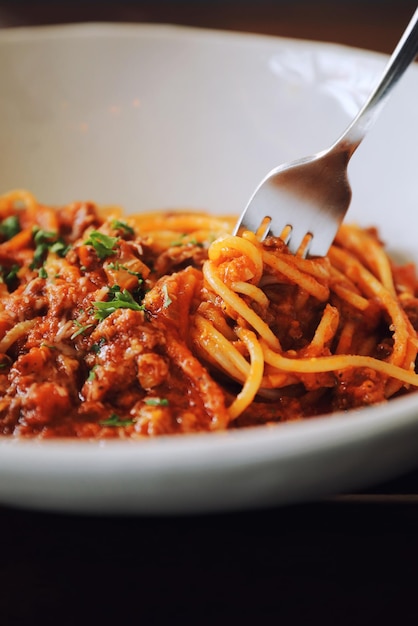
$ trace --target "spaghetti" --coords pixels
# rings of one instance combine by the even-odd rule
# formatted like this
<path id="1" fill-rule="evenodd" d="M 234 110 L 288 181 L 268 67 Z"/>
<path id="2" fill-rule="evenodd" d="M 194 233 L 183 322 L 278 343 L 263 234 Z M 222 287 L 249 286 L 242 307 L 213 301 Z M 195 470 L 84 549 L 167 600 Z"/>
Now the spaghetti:
<path id="1" fill-rule="evenodd" d="M 290 254 L 282 239 L 270 237 L 261 243 L 253 232 L 230 235 L 235 219 L 188 212 L 158 212 L 124 217 L 118 209 L 99 210 L 92 202 L 76 202 L 57 208 L 42 205 L 29 192 L 17 190 L 0 197 L 0 432 L 3 436 L 38 437 L 127 438 L 223 429 L 293 420 L 375 404 L 417 388 L 418 315 L 417 282 L 414 265 L 396 266 L 389 258 L 375 229 L 343 224 L 327 257 L 306 259 Z"/>

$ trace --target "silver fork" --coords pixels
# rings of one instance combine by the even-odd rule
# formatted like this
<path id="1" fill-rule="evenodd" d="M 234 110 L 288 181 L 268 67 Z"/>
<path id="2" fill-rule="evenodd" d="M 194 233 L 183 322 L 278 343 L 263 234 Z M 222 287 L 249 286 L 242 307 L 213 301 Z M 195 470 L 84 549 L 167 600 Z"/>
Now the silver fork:
<path id="1" fill-rule="evenodd" d="M 349 207 L 352 193 L 347 174 L 347 168 L 349 160 L 376 119 L 394 86 L 417 55 L 418 51 L 418 7 L 389 60 L 381 79 L 358 114 L 337 141 L 329 148 L 312 156 L 281 165 L 269 172 L 256 189 L 235 227 L 234 231 L 236 235 L 242 228 L 258 233 L 262 240 L 268 235 L 282 236 L 292 253 L 304 256 L 325 256 Z"/>

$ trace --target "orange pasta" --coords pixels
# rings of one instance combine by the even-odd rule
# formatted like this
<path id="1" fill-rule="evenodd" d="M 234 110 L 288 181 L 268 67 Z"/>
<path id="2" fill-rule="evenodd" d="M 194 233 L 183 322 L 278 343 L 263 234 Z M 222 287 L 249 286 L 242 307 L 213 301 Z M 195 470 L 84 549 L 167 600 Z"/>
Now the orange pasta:
<path id="1" fill-rule="evenodd" d="M 281 239 L 269 237 L 261 243 L 251 231 L 231 236 L 235 218 L 176 211 L 123 216 L 118 208 L 99 209 L 92 202 L 76 202 L 60 207 L 43 206 L 27 191 L 12 191 L 0 198 L 0 431 L 3 436 L 34 437 L 127 438 L 219 430 L 308 418 L 320 414 L 372 405 L 414 390 L 418 385 L 416 372 L 418 312 L 417 281 L 413 265 L 398 267 L 390 260 L 375 230 L 343 224 L 327 257 L 307 259 L 291 255 Z"/>

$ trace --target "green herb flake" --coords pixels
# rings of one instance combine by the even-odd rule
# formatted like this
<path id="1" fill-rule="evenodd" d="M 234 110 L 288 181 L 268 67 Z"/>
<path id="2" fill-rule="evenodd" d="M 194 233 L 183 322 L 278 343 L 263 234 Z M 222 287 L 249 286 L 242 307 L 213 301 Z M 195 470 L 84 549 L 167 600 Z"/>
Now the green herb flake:
<path id="1" fill-rule="evenodd" d="M 194 236 L 193 238 L 189 239 L 190 240 L 186 243 L 189 245 L 198 246 L 196 247 L 203 248 L 204 246 L 204 244 L 203 243 L 198 241 Z"/>
<path id="2" fill-rule="evenodd" d="M 129 225 L 125 222 L 115 219 L 111 221 L 111 228 L 115 229 L 119 229 L 124 231 L 129 234 L 134 235 L 134 229 Z"/>
<path id="3" fill-rule="evenodd" d="M 95 308 L 95 317 L 101 321 L 118 309 L 129 309 L 139 311 L 144 311 L 144 306 L 135 301 L 129 291 L 125 289 L 121 291 L 119 286 L 115 285 L 109 289 L 110 300 L 106 301 L 97 301 L 92 303 Z"/>
<path id="4" fill-rule="evenodd" d="M 0 224 L 0 234 L 7 240 L 11 239 L 20 232 L 21 229 L 18 217 L 15 215 L 11 215 L 3 220 Z"/>
<path id="5" fill-rule="evenodd" d="M 139 282 L 143 282 L 143 278 L 141 273 L 131 270 L 125 265 L 121 264 L 117 261 L 116 262 L 112 262 L 108 264 L 109 269 L 115 270 L 116 271 L 123 270 L 127 272 L 127 273 L 136 277 L 137 278 Z"/>
<path id="6" fill-rule="evenodd" d="M 184 238 L 187 237 L 187 233 L 182 233 L 184 234 L 180 234 L 178 239 L 176 240 L 171 241 L 169 245 L 171 247 L 178 247 L 184 245 Z"/>
<path id="7" fill-rule="evenodd" d="M 116 254 L 115 247 L 120 239 L 119 237 L 112 237 L 98 231 L 92 231 L 88 239 L 84 243 L 85 245 L 89 245 L 93 246 L 100 260 L 104 259 L 115 254 Z"/>
<path id="8" fill-rule="evenodd" d="M 122 427 L 130 425 L 134 423 L 134 419 L 124 419 L 119 417 L 116 413 L 112 413 L 108 418 L 99 422 L 100 425 L 105 426 L 118 427 Z"/>
<path id="9" fill-rule="evenodd" d="M 94 353 L 94 354 L 98 354 L 103 346 L 105 343 L 106 345 L 106 340 L 103 336 L 97 343 L 92 344 L 90 351 Z"/>
<path id="10" fill-rule="evenodd" d="M 195 246 L 203 248 L 204 244 L 196 239 L 196 237 L 192 237 L 186 241 L 188 234 L 184 233 L 180 235 L 178 239 L 171 242 L 170 243 L 170 247 L 191 246 Z"/>
<path id="11" fill-rule="evenodd" d="M 58 239 L 58 233 L 54 231 L 47 231 L 38 227 L 39 226 L 33 226 L 33 239 L 36 246 L 43 244 L 48 244 L 48 247 Z"/>
<path id="12" fill-rule="evenodd" d="M 42 267 L 43 264 L 49 251 L 51 251 L 62 257 L 69 251 L 70 246 L 64 243 L 64 241 L 58 237 L 58 233 L 41 229 L 37 226 L 34 226 L 33 231 L 33 240 L 35 245 L 35 249 L 32 262 L 30 265 L 30 269 L 36 269 Z"/>
<path id="13" fill-rule="evenodd" d="M 75 319 L 73 321 L 78 328 L 78 330 L 73 333 L 70 338 L 72 340 L 76 338 L 78 336 L 83 334 L 90 328 L 94 327 L 94 324 L 92 323 L 84 325 L 81 325 L 79 321 Z"/>
<path id="14" fill-rule="evenodd" d="M 45 342 L 42 342 L 40 345 L 40 347 L 45 347 L 51 350 L 57 350 L 57 347 L 54 345 L 49 344 Z"/>
<path id="15" fill-rule="evenodd" d="M 71 248 L 71 244 L 65 244 L 65 242 L 64 241 L 60 239 L 51 245 L 50 250 L 51 252 L 56 254 L 61 257 L 65 257 L 67 253 Z"/>
<path id="16" fill-rule="evenodd" d="M 170 405 L 168 399 L 164 398 L 154 397 L 156 398 L 149 398 L 145 399 L 145 404 L 149 406 L 166 406 Z"/>
<path id="17" fill-rule="evenodd" d="M 20 268 L 19 264 L 14 264 L 9 268 L 5 268 L 0 265 L 0 283 L 4 283 L 10 288 L 17 277 L 17 274 Z"/>
<path id="18" fill-rule="evenodd" d="M 34 269 L 38 268 L 42 266 L 45 260 L 49 247 L 56 241 L 57 237 L 57 233 L 49 231 L 46 231 L 35 226 L 33 230 L 33 240 L 35 245 L 35 249 L 32 262 L 30 265 L 30 269 Z"/>
<path id="19" fill-rule="evenodd" d="M 95 368 L 96 370 L 97 366 L 96 364 L 90 371 L 87 378 L 87 381 L 93 381 L 96 377 Z"/>

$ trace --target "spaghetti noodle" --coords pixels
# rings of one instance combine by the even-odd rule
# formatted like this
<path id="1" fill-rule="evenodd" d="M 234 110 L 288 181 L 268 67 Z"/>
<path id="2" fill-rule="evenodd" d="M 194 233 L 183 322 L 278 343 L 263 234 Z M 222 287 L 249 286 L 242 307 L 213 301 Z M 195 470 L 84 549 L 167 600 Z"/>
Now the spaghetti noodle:
<path id="1" fill-rule="evenodd" d="M 0 433 L 5 436 L 35 437 L 138 437 L 223 429 L 293 420 L 375 404 L 417 388 L 418 315 L 417 280 L 413 265 L 396 266 L 389 258 L 375 230 L 343 224 L 327 257 L 306 259 L 290 254 L 282 239 L 269 237 L 261 243 L 253 232 L 230 235 L 235 219 L 188 212 L 159 212 L 124 217 L 118 209 L 99 210 L 92 202 L 76 202 L 57 208 L 42 205 L 29 192 L 17 190 L 0 197 Z"/>

